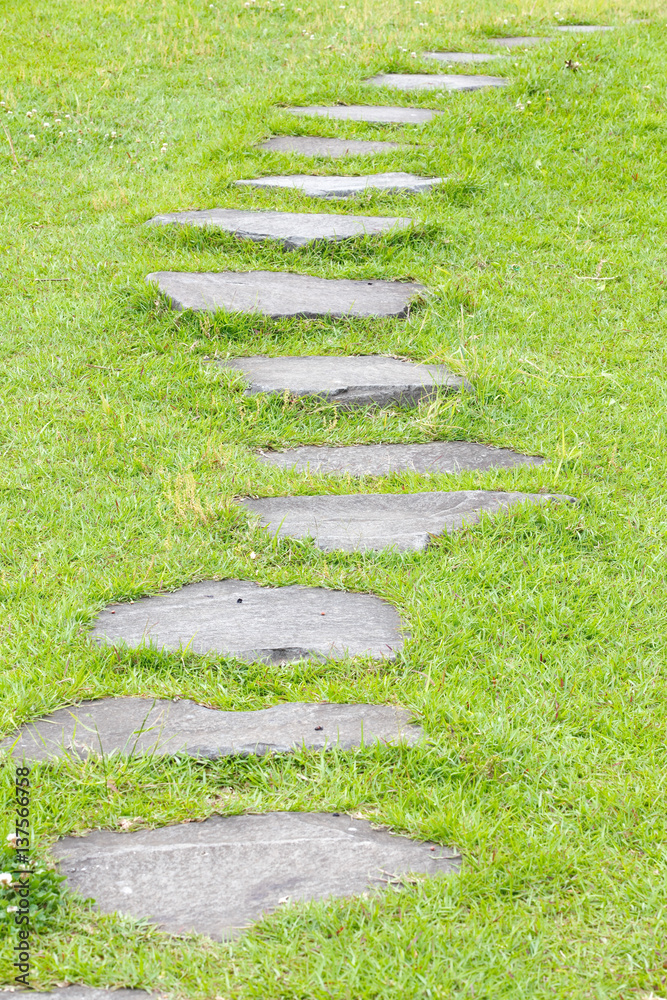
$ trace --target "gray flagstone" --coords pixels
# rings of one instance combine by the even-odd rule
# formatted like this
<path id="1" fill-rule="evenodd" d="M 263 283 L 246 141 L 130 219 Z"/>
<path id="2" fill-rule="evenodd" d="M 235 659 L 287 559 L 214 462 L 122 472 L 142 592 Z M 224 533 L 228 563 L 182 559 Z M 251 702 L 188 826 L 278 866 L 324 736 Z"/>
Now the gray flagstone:
<path id="1" fill-rule="evenodd" d="M 318 106 L 288 107 L 283 110 L 298 116 L 318 116 L 341 120 L 363 121 L 372 123 L 389 124 L 422 124 L 431 120 L 434 116 L 442 113 L 441 111 L 423 108 L 416 108 L 397 106 L 361 106 L 335 105 L 333 106 Z"/>
<path id="2" fill-rule="evenodd" d="M 568 33 L 591 33 L 601 31 L 603 32 L 616 30 L 614 26 L 594 25 L 559 25 L 555 30 Z"/>
<path id="3" fill-rule="evenodd" d="M 550 37 L 524 36 L 506 36 L 504 37 L 494 37 L 487 39 L 489 43 L 507 48 L 530 47 L 551 41 Z"/>
<path id="4" fill-rule="evenodd" d="M 462 91 L 471 91 L 491 87 L 502 87 L 507 85 L 508 81 L 504 78 L 480 75 L 428 74 L 410 74 L 389 73 L 376 75 L 364 82 L 379 87 L 384 87 L 408 91 L 429 90 Z"/>
<path id="5" fill-rule="evenodd" d="M 309 197 L 338 198 L 348 197 L 371 190 L 396 191 L 403 193 L 420 193 L 428 190 L 448 179 L 441 177 L 425 177 L 403 172 L 387 172 L 375 174 L 355 176 L 343 175 L 303 175 L 299 174 L 266 176 L 236 181 L 236 186 L 248 186 L 258 188 L 281 188 L 298 190 Z"/>
<path id="6" fill-rule="evenodd" d="M 344 156 L 361 155 L 370 155 L 410 148 L 407 144 L 388 141 L 379 141 L 307 136 L 274 136 L 259 144 L 256 148 L 276 152 L 289 152 L 304 156 L 315 156 L 337 158 Z"/>
<path id="7" fill-rule="evenodd" d="M 498 54 L 455 52 L 445 52 L 429 51 L 422 54 L 424 58 L 436 60 L 444 64 L 479 64 L 503 58 Z"/>

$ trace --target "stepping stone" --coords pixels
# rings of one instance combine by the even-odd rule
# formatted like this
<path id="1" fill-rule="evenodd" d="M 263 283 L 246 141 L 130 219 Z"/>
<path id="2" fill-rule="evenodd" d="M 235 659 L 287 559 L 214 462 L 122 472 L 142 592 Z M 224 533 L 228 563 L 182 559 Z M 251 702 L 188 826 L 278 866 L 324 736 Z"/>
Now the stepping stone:
<path id="1" fill-rule="evenodd" d="M 615 30 L 615 26 L 591 25 L 563 25 L 555 27 L 557 31 L 564 32 L 571 32 L 590 33 L 600 31 L 611 31 Z"/>
<path id="2" fill-rule="evenodd" d="M 213 312 L 217 310 L 264 315 L 274 318 L 287 317 L 351 316 L 364 317 L 403 317 L 408 314 L 410 301 L 424 290 L 424 286 L 416 282 L 372 280 L 328 279 L 287 272 L 262 271 L 217 273 L 164 271 L 148 274 L 145 281 L 157 284 L 160 292 L 169 298 L 174 309 Z"/>
<path id="3" fill-rule="evenodd" d="M 505 36 L 503 37 L 494 37 L 487 39 L 490 43 L 507 48 L 530 47 L 551 41 L 549 37 L 523 36 Z"/>
<path id="4" fill-rule="evenodd" d="M 429 109 L 394 106 L 359 106 L 337 105 L 331 106 L 290 107 L 282 109 L 297 116 L 318 116 L 341 120 L 347 120 L 386 124 L 423 124 L 443 112 Z"/>
<path id="5" fill-rule="evenodd" d="M 374 743 L 416 743 L 422 735 L 420 728 L 410 724 L 410 712 L 392 706 L 319 703 L 285 703 L 254 711 L 223 711 L 202 706 L 192 701 L 120 697 L 88 702 L 59 710 L 22 728 L 20 732 L 0 743 L 0 749 L 13 748 L 13 758 L 37 761 L 76 756 L 121 754 L 125 756 L 148 753 L 163 755 L 186 754 L 193 757 L 211 759 L 232 755 L 244 756 L 291 752 L 303 747 L 319 750 L 334 746 L 347 750 Z"/>
<path id="6" fill-rule="evenodd" d="M 148 221 L 147 225 L 166 225 L 175 224 L 217 228 L 254 241 L 273 239 L 282 242 L 286 247 L 293 248 L 304 246 L 317 241 L 336 241 L 368 235 L 376 235 L 410 228 L 415 224 L 411 218 L 401 218 L 264 211 L 243 211 L 228 209 L 212 209 L 201 211 L 188 211 L 158 215 Z"/>
<path id="7" fill-rule="evenodd" d="M 411 74 L 390 73 L 377 75 L 365 81 L 377 87 L 384 87 L 407 91 L 432 90 L 461 91 L 472 91 L 484 88 L 506 86 L 508 81 L 504 78 L 480 75 L 471 76 L 448 74 Z"/>
<path id="8" fill-rule="evenodd" d="M 279 588 L 264 587 L 252 582 L 229 579 L 190 584 L 175 592 L 140 599 L 132 603 L 111 605 L 99 613 L 91 637 L 106 646 L 149 647 L 165 651 L 228 655 L 252 662 L 282 663 L 308 658 L 323 660 L 363 655 L 379 659 L 393 659 L 403 646 L 398 613 L 390 604 L 372 595 L 293 585 Z"/>
<path id="9" fill-rule="evenodd" d="M 561 498 L 550 495 L 487 491 L 455 491 L 451 492 L 422 492 L 410 494 L 367 494 L 275 497 L 258 499 L 242 499 L 239 503 L 253 515 L 258 517 L 262 526 L 281 537 L 301 539 L 312 538 L 315 544 L 325 551 L 381 550 L 390 547 L 400 551 L 425 550 L 433 537 L 479 523 L 483 513 L 494 513 L 524 502 L 539 504 Z"/>
<path id="10" fill-rule="evenodd" d="M 447 178 L 437 177 L 423 177 L 413 174 L 401 172 L 390 172 L 369 175 L 353 176 L 330 175 L 324 176 L 302 175 L 265 176 L 258 178 L 235 181 L 236 186 L 249 186 L 257 188 L 286 188 L 299 190 L 309 197 L 338 198 L 349 197 L 368 190 L 399 191 L 403 193 L 422 193 L 443 182 Z"/>
<path id="11" fill-rule="evenodd" d="M 259 144 L 256 148 L 277 152 L 288 152 L 306 156 L 325 156 L 333 158 L 337 158 L 348 155 L 368 155 L 409 148 L 406 144 L 387 141 L 375 141 L 304 136 L 275 136 Z"/>
<path id="12" fill-rule="evenodd" d="M 483 63 L 501 58 L 503 58 L 497 54 L 452 52 L 424 52 L 422 57 L 436 60 L 445 64 L 472 64 Z"/>
<path id="13" fill-rule="evenodd" d="M 80 985 L 72 985 L 46 992 L 34 992 L 33 995 L 48 1000 L 147 1000 L 155 995 L 136 989 L 110 989 L 98 988 Z"/>
<path id="14" fill-rule="evenodd" d="M 382 476 L 392 472 L 413 471 L 420 473 L 457 473 L 464 470 L 483 471 L 494 468 L 510 468 L 522 465 L 539 465 L 545 461 L 541 457 L 518 454 L 513 451 L 465 441 L 446 441 L 420 444 L 384 444 L 356 445 L 344 447 L 306 446 L 283 452 L 261 452 L 257 457 L 264 463 L 301 472 L 326 474 L 331 473 L 345 473 L 355 476 Z"/>
<path id="15" fill-rule="evenodd" d="M 460 869 L 460 857 L 451 849 L 374 829 L 369 822 L 345 815 L 290 812 L 277 812 L 260 815 L 212 816 L 206 820 L 124 833 L 98 830 L 84 836 L 63 838 L 51 848 L 70 889 L 96 901 L 96 908 L 103 913 L 117 912 L 139 919 L 147 919 L 170 933 L 198 932 L 219 941 L 231 938 L 284 903 L 347 897 L 390 884 L 400 884 L 404 876 L 415 873 L 431 876 L 443 876 Z"/>
<path id="16" fill-rule="evenodd" d="M 458 391 L 463 387 L 470 388 L 463 378 L 453 375 L 445 366 L 420 364 L 382 356 L 291 356 L 275 357 L 257 356 L 219 361 L 220 366 L 239 369 L 250 383 L 244 394 L 253 395 L 261 393 L 302 397 L 315 397 L 346 408 L 371 405 L 416 405 L 421 399 L 434 397 L 439 390 L 446 392 Z"/>

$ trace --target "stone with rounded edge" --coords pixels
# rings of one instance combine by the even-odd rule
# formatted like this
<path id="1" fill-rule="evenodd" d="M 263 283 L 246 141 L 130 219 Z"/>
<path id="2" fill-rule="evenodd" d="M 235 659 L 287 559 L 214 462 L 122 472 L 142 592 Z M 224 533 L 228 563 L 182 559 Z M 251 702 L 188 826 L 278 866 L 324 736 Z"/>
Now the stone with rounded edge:
<path id="1" fill-rule="evenodd" d="M 435 60 L 447 65 L 454 64 L 479 64 L 503 58 L 500 54 L 477 53 L 461 52 L 448 52 L 428 51 L 421 54 L 425 58 Z"/>
<path id="2" fill-rule="evenodd" d="M 334 158 L 345 156 L 381 154 L 399 149 L 406 149 L 411 148 L 406 144 L 389 141 L 349 139 L 330 137 L 302 136 L 274 136 L 259 144 L 256 148 L 277 153 L 286 152 L 304 156 L 314 156 Z"/>
<path id="3" fill-rule="evenodd" d="M 424 124 L 443 112 L 434 109 L 403 107 L 399 106 L 380 106 L 366 105 L 360 106 L 337 105 L 333 106 L 318 106 L 288 107 L 283 110 L 298 116 L 314 116 L 325 117 L 333 119 L 359 121 L 382 124 Z"/>
<path id="4" fill-rule="evenodd" d="M 598 31 L 606 32 L 615 30 L 615 26 L 597 25 L 558 25 L 555 30 L 562 32 L 571 33 L 590 33 Z"/>
<path id="5" fill-rule="evenodd" d="M 374 76 L 363 82 L 376 86 L 407 91 L 430 90 L 442 90 L 454 92 L 463 91 L 473 91 L 485 88 L 505 87 L 508 82 L 505 78 L 481 75 L 423 74 L 411 74 L 387 73 Z"/>
<path id="6" fill-rule="evenodd" d="M 411 713 L 404 709 L 383 705 L 288 702 L 253 711 L 226 711 L 203 706 L 187 699 L 166 700 L 135 697 L 120 697 L 91 701 L 58 710 L 21 728 L 20 732 L 3 740 L 0 749 L 11 749 L 13 758 L 38 761 L 95 755 L 107 757 L 115 753 L 128 757 L 145 754 L 161 756 L 183 754 L 196 758 L 215 759 L 225 756 L 245 756 L 292 752 L 301 748 L 316 750 L 335 747 L 345 750 L 373 744 L 415 744 L 422 735 L 420 728 L 410 723 Z"/>
<path id="7" fill-rule="evenodd" d="M 228 579 L 190 584 L 174 592 L 143 598 L 131 603 L 109 605 L 98 614 L 90 636 L 102 645 L 136 648 L 150 648 L 170 652 L 233 656 L 242 660 L 282 663 L 303 659 L 341 659 L 347 656 L 367 656 L 377 659 L 393 659 L 403 647 L 400 619 L 395 607 L 373 595 L 302 586 L 264 587 L 252 582 Z"/>
<path id="8" fill-rule="evenodd" d="M 507 48 L 531 47 L 551 41 L 551 38 L 544 36 L 505 36 L 503 37 L 492 37 L 488 39 L 489 43 Z"/>
<path id="9" fill-rule="evenodd" d="M 449 178 L 442 177 L 426 177 L 404 172 L 387 172 L 375 174 L 354 176 L 346 175 L 309 175 L 299 174 L 266 176 L 236 181 L 237 186 L 247 186 L 257 188 L 276 188 L 297 190 L 308 197 L 329 198 L 344 198 L 370 191 L 399 192 L 405 194 L 423 193 L 444 182 Z"/>
<path id="10" fill-rule="evenodd" d="M 95 900 L 97 910 L 146 920 L 173 934 L 201 933 L 219 941 L 238 936 L 246 927 L 285 904 L 352 896 L 413 880 L 416 875 L 438 878 L 460 869 L 460 855 L 451 849 L 373 828 L 369 821 L 342 814 L 277 812 L 268 814 L 211 816 L 207 820 L 127 832 L 96 830 L 83 836 L 64 838 L 50 848 L 70 889 Z"/>

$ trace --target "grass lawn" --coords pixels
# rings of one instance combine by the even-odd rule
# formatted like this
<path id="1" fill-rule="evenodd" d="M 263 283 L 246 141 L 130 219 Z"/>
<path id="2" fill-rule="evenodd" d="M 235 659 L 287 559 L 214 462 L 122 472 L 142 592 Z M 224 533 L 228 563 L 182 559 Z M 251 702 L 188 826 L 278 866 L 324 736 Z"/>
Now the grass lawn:
<path id="1" fill-rule="evenodd" d="M 283 907 L 233 945 L 169 935 L 127 917 L 98 915 L 86 901 L 65 894 L 43 913 L 33 944 L 33 987 L 70 983 L 151 989 L 174 997 L 231 1000 L 613 998 L 667 995 L 665 474 L 667 259 L 665 252 L 667 43 L 659 4 L 564 0 L 560 6 L 479 0 L 470 7 L 431 0 L 253 1 L 5 0 L 0 11 L 2 236 L 0 556 L 1 732 L 80 699 L 123 694 L 190 698 L 222 709 L 262 708 L 286 700 L 370 701 L 408 706 L 429 734 L 424 746 L 199 763 L 188 759 L 70 762 L 33 769 L 32 816 L 36 853 L 48 866 L 48 845 L 71 831 L 173 823 L 212 814 L 274 810 L 350 811 L 400 832 L 459 848 L 462 874 L 350 900 Z M 222 577 L 373 592 L 397 606 L 411 637 L 393 664 L 361 659 L 271 666 L 218 658 L 99 650 L 86 637 L 95 614 L 107 603 Z M 563 492 L 579 498 L 576 506 L 522 507 L 437 542 L 424 554 L 325 554 L 308 542 L 273 541 L 232 504 L 234 496 L 463 488 Z M 406 321 L 270 320 L 172 313 L 143 283 L 151 270 L 291 270 L 327 277 L 417 279 L 430 290 Z M 316 402 L 244 397 L 240 380 L 206 361 L 240 354 L 379 353 L 448 365 L 469 378 L 476 391 L 409 409 L 342 412 Z M 428 441 L 464 438 L 547 456 L 544 466 L 455 475 L 396 474 L 385 478 L 308 477 L 258 464 L 255 450 L 303 444 Z M 157 212 L 216 206 L 415 216 L 415 232 L 293 251 L 208 232 L 142 227 Z M 448 72 L 417 54 L 426 49 L 490 50 L 487 35 L 552 33 L 553 42 L 468 71 L 506 75 L 509 87 L 475 93 L 396 93 L 363 85 L 375 72 Z M 233 188 L 233 180 L 267 172 L 369 173 L 398 169 L 450 179 L 418 198 L 383 193 L 321 204 L 293 192 Z M 337 102 L 434 106 L 444 112 L 424 126 L 387 126 L 291 117 L 279 105 Z M 252 149 L 263 137 L 291 133 L 403 141 L 412 148 L 329 162 Z M 4 759 L 2 840 L 13 827 L 14 763 Z M 0 978 L 13 984 L 13 937 L 0 917 Z M 557 21 L 615 24 L 614 32 L 580 36 L 553 32 Z"/>

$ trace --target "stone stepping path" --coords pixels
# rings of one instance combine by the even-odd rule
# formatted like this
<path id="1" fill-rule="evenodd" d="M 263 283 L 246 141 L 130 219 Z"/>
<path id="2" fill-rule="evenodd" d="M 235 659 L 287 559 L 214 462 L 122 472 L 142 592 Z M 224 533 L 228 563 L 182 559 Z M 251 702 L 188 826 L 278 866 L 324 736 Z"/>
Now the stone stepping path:
<path id="1" fill-rule="evenodd" d="M 248 186 L 258 188 L 281 188 L 298 190 L 310 197 L 333 198 L 346 198 L 369 190 L 394 191 L 411 194 L 425 192 L 447 179 L 440 177 L 427 177 L 401 172 L 388 172 L 369 175 L 354 176 L 326 175 L 319 176 L 298 174 L 267 176 L 236 181 L 236 186 Z"/>
<path id="2" fill-rule="evenodd" d="M 259 144 L 256 148 L 277 152 L 289 152 L 304 156 L 322 156 L 337 158 L 348 155 L 369 155 L 388 152 L 398 149 L 409 148 L 407 144 L 387 141 L 354 140 L 323 137 L 301 136 L 275 136 Z"/>
<path id="3" fill-rule="evenodd" d="M 429 51 L 422 54 L 424 58 L 433 59 L 445 64 L 479 64 L 503 58 L 498 54 L 454 52 L 433 52 Z"/>
<path id="4" fill-rule="evenodd" d="M 47 1000 L 147 1000 L 155 995 L 136 989 L 110 989 L 98 988 L 80 985 L 72 985 L 46 992 L 33 992 L 33 996 L 43 998 Z"/>
<path id="5" fill-rule="evenodd" d="M 424 124 L 443 112 L 431 109 L 396 106 L 372 106 L 336 105 L 334 106 L 315 106 L 291 107 L 282 109 L 292 114 L 300 116 L 318 116 L 341 120 L 346 120 L 385 124 Z"/>
<path id="6" fill-rule="evenodd" d="M 555 30 L 562 32 L 589 33 L 601 31 L 603 32 L 616 30 L 614 26 L 592 25 L 560 25 L 562 26 L 557 26 Z"/>
<path id="7" fill-rule="evenodd" d="M 220 310 L 250 314 L 259 314 L 274 318 L 289 317 L 403 317 L 407 315 L 410 302 L 425 289 L 417 282 L 370 280 L 326 279 L 303 274 L 267 271 L 235 272 L 190 272 L 164 271 L 148 274 L 145 281 L 157 284 L 159 291 L 168 297 L 174 309 L 213 312 Z"/>
<path id="8" fill-rule="evenodd" d="M 92 638 L 107 646 L 150 647 L 165 651 L 229 655 L 251 662 L 283 663 L 306 658 L 325 660 L 363 655 L 378 659 L 392 659 L 404 648 L 399 615 L 390 604 L 372 595 L 293 585 L 279 588 L 263 587 L 251 582 L 229 579 L 190 584 L 175 592 L 142 598 L 132 603 L 111 605 L 99 613 L 91 633 Z"/>
<path id="9" fill-rule="evenodd" d="M 507 48 L 530 47 L 545 43 L 552 40 L 548 37 L 526 36 L 504 36 L 489 38 L 488 41 L 492 44 Z"/>
<path id="10" fill-rule="evenodd" d="M 357 476 L 384 476 L 393 472 L 412 471 L 424 474 L 435 473 L 456 473 L 467 470 L 484 471 L 494 468 L 510 468 L 523 465 L 538 465 L 544 462 L 542 457 L 518 454 L 513 451 L 465 441 L 443 441 L 420 444 L 376 444 L 333 447 L 323 446 L 303 446 L 292 450 L 261 452 L 257 456 L 262 463 L 300 472 L 324 474 L 341 473 Z"/>
<path id="11" fill-rule="evenodd" d="M 117 912 L 154 923 L 175 935 L 195 931 L 220 941 L 238 935 L 245 927 L 287 902 L 347 897 L 398 882 L 410 872 L 439 877 L 460 869 L 460 858 L 450 849 L 373 829 L 369 822 L 345 815 L 289 812 L 258 815 L 212 816 L 204 821 L 125 833 L 97 830 L 82 837 L 66 837 L 51 847 L 70 888 L 96 900 L 96 908 L 103 913 Z"/>
<path id="12" fill-rule="evenodd" d="M 314 703 L 284 703 L 256 711 L 224 711 L 205 707 L 189 700 L 163 700 L 132 697 L 120 697 L 88 702 L 59 710 L 22 728 L 19 733 L 1 742 L 0 749 L 13 748 L 13 758 L 40 761 L 76 756 L 121 754 L 127 756 L 146 753 L 163 755 L 183 753 L 197 758 L 214 759 L 231 755 L 245 756 L 292 752 L 303 747 L 319 750 L 334 746 L 347 750 L 375 743 L 416 743 L 423 735 L 420 727 L 410 724 L 410 711 L 379 705 Z"/>
<path id="13" fill-rule="evenodd" d="M 414 225 L 414 220 L 405 217 L 401 218 L 265 211 L 249 211 L 226 209 L 201 210 L 161 214 L 152 218 L 147 224 L 164 226 L 174 224 L 221 229 L 239 237 L 257 241 L 272 239 L 282 242 L 286 247 L 296 248 L 320 241 L 335 241 L 408 229 Z"/>
<path id="14" fill-rule="evenodd" d="M 370 405 L 416 405 L 421 399 L 434 397 L 439 391 L 450 392 L 469 387 L 462 377 L 453 375 L 444 365 L 419 364 L 384 356 L 288 356 L 278 357 L 256 356 L 218 361 L 219 366 L 239 369 L 249 381 L 245 394 L 252 395 L 261 393 L 282 396 L 286 393 L 298 397 L 314 397 L 345 408 Z"/>
<path id="15" fill-rule="evenodd" d="M 432 90 L 461 91 L 473 91 L 485 88 L 506 86 L 508 81 L 504 78 L 480 75 L 428 74 L 411 74 L 390 73 L 377 75 L 364 82 L 375 86 L 408 91 Z"/>
<path id="16" fill-rule="evenodd" d="M 472 491 L 437 492 L 433 491 L 408 494 L 365 494 L 310 496 L 289 496 L 239 500 L 240 504 L 253 515 L 273 534 L 285 538 L 312 539 L 317 546 L 325 551 L 366 551 L 393 548 L 399 551 L 426 550 L 433 536 L 453 532 L 478 523 L 483 514 L 491 514 L 525 502 L 540 504 L 563 498 L 554 496 L 513 492 Z"/>

